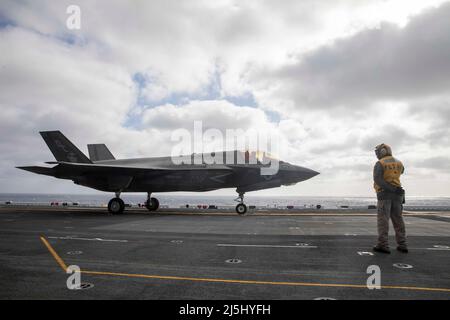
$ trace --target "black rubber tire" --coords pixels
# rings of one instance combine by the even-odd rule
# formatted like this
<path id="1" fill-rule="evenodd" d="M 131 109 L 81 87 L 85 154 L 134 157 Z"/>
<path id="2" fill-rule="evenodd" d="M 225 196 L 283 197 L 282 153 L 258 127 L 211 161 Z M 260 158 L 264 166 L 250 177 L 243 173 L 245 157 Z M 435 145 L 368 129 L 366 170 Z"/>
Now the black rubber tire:
<path id="1" fill-rule="evenodd" d="M 247 211 L 247 206 L 245 204 L 241 203 L 236 206 L 236 212 L 240 215 L 244 215 Z"/>
<path id="2" fill-rule="evenodd" d="M 150 211 L 156 211 L 159 207 L 159 202 L 157 198 L 151 198 L 150 201 L 150 205 L 146 200 L 145 207 Z"/>
<path id="3" fill-rule="evenodd" d="M 125 204 L 123 200 L 119 198 L 114 198 L 110 200 L 108 204 L 108 211 L 112 214 L 121 214 L 123 213 L 125 208 Z"/>

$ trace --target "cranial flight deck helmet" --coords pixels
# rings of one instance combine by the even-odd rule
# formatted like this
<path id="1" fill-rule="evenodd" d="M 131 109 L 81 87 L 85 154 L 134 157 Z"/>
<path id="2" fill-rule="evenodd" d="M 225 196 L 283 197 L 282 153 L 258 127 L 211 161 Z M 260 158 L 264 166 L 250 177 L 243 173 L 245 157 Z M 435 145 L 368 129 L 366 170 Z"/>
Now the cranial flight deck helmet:
<path id="1" fill-rule="evenodd" d="M 378 159 L 381 159 L 387 156 L 392 156 L 392 150 L 390 146 L 386 144 L 383 143 L 375 147 L 375 153 Z"/>

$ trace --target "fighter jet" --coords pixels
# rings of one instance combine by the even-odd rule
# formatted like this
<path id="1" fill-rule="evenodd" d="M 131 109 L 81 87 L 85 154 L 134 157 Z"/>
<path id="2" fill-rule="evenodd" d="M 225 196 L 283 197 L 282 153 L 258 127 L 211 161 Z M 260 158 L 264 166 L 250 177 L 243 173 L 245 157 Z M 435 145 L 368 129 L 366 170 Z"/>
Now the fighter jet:
<path id="1" fill-rule="evenodd" d="M 244 196 L 246 192 L 278 187 L 285 185 L 291 185 L 312 178 L 320 173 L 300 166 L 293 165 L 283 161 L 277 160 L 277 170 L 275 174 L 261 174 L 261 169 L 268 168 L 275 159 L 263 154 L 262 159 L 256 152 L 242 151 L 226 151 L 218 153 L 205 153 L 193 154 L 174 159 L 172 156 L 147 158 L 127 159 L 116 159 L 104 144 L 92 144 L 88 145 L 89 158 L 84 154 L 59 131 L 45 131 L 40 133 L 56 160 L 45 163 L 56 166 L 51 167 L 33 166 L 21 166 L 17 168 L 35 173 L 71 180 L 76 184 L 102 191 L 115 193 L 115 197 L 108 202 L 108 211 L 113 214 L 123 214 L 125 207 L 125 202 L 119 196 L 124 192 L 146 192 L 148 196 L 144 206 L 150 211 L 158 210 L 159 200 L 150 196 L 153 192 L 194 191 L 199 192 L 227 188 L 235 188 L 238 193 L 236 211 L 240 216 L 247 212 L 247 207 L 244 203 Z M 210 159 L 215 159 L 212 165 Z"/>

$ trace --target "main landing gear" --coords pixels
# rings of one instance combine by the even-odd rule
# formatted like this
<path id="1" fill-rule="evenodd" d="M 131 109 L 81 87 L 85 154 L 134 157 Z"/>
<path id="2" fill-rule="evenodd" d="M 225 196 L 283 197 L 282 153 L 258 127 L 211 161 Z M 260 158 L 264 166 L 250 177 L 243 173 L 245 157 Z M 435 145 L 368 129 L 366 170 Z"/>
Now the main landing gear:
<path id="1" fill-rule="evenodd" d="M 159 207 L 159 202 L 157 198 L 152 198 L 150 193 L 151 192 L 147 193 L 147 199 L 145 203 L 145 207 L 150 211 L 156 211 Z"/>
<path id="2" fill-rule="evenodd" d="M 236 212 L 240 215 L 244 215 L 247 211 L 247 207 L 244 203 L 244 193 L 239 193 L 239 196 L 234 200 L 240 203 L 236 206 Z"/>
<path id="3" fill-rule="evenodd" d="M 108 211 L 112 214 L 118 215 L 123 213 L 125 208 L 125 204 L 123 200 L 120 197 L 120 192 L 116 192 L 116 197 L 110 200 L 108 204 Z M 156 211 L 159 207 L 159 203 L 158 199 L 154 198 L 151 197 L 151 193 L 148 193 L 147 199 L 145 203 L 145 207 L 150 211 Z"/>
<path id="4" fill-rule="evenodd" d="M 120 192 L 116 192 L 116 198 L 111 199 L 108 204 L 108 211 L 113 214 L 121 214 L 123 213 L 125 208 L 125 204 L 123 200 L 121 199 L 120 198 Z"/>

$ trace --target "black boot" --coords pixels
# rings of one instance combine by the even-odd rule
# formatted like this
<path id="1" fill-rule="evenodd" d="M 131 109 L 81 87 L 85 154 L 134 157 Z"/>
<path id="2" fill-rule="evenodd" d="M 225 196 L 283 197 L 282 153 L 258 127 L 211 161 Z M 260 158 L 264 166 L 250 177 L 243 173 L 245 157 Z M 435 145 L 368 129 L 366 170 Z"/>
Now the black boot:
<path id="1" fill-rule="evenodd" d="M 398 246 L 397 249 L 398 251 L 403 253 L 407 253 L 410 251 L 406 248 L 408 247 L 404 247 Z"/>
<path id="2" fill-rule="evenodd" d="M 392 252 L 387 248 L 378 246 L 374 246 L 376 247 L 373 247 L 373 251 L 381 253 L 389 254 Z"/>

